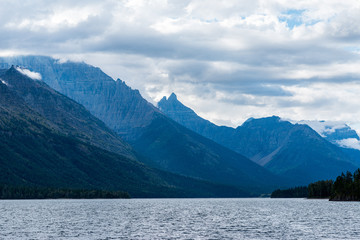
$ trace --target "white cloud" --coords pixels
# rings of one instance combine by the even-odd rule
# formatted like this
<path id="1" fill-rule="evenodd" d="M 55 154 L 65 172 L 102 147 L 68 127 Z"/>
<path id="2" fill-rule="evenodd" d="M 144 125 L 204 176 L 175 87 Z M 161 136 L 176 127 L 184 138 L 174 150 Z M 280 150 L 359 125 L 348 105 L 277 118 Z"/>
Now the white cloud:
<path id="1" fill-rule="evenodd" d="M 70 27 L 75 27 L 82 22 L 86 21 L 90 16 L 94 16 L 98 15 L 96 8 L 88 8 L 84 8 L 62 9 L 63 8 L 58 9 L 50 14 L 44 18 L 35 19 L 33 18 L 26 18 L 19 21 L 9 22 L 5 24 L 5 28 L 14 29 L 18 29 L 20 30 L 25 29 L 30 30 L 35 32 L 38 31 L 43 31 L 45 30 L 51 32 L 55 32 L 59 30 L 59 28 Z"/>
<path id="2" fill-rule="evenodd" d="M 356 119 L 360 119 L 360 104 L 357 100 L 360 89 L 360 58 L 358 40 L 360 36 L 360 0 L 316 0 L 289 1 L 281 0 L 251 0 L 204 1 L 196 0 L 174 1 L 159 0 L 149 1 L 143 0 L 101 1 L 89 0 L 69 1 L 47 1 L 43 0 L 25 1 L 3 1 L 0 13 L 0 55 L 11 55 L 24 53 L 51 55 L 66 60 L 81 60 L 100 67 L 114 78 L 120 78 L 133 88 L 138 88 L 144 97 L 153 102 L 175 91 L 179 98 L 202 116 L 220 124 L 239 125 L 249 117 L 260 117 L 275 115 L 291 119 L 320 119 L 347 122 L 359 126 Z"/>
<path id="3" fill-rule="evenodd" d="M 328 134 L 334 133 L 337 129 L 342 129 L 347 127 L 347 126 L 344 122 L 326 121 L 305 120 L 297 121 L 293 121 L 289 120 L 293 123 L 305 124 L 309 126 L 319 134 L 324 137 Z"/>
<path id="4" fill-rule="evenodd" d="M 357 149 L 358 150 L 360 150 L 360 141 L 358 139 L 354 138 L 350 138 L 346 139 L 338 140 L 337 142 L 341 147 Z"/>
<path id="5" fill-rule="evenodd" d="M 30 71 L 30 70 L 18 67 L 16 67 L 16 70 L 22 74 L 34 80 L 42 80 L 42 77 L 40 73 Z"/>

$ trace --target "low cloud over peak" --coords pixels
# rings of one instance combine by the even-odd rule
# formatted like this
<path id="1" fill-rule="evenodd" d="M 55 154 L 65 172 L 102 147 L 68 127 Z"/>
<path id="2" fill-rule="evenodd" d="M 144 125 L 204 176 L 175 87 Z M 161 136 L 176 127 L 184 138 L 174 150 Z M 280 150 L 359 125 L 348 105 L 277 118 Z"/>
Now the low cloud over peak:
<path id="1" fill-rule="evenodd" d="M 24 68 L 18 67 L 16 67 L 16 70 L 22 74 L 34 80 L 42 80 L 42 77 L 40 73 L 30 71 L 30 70 Z"/>

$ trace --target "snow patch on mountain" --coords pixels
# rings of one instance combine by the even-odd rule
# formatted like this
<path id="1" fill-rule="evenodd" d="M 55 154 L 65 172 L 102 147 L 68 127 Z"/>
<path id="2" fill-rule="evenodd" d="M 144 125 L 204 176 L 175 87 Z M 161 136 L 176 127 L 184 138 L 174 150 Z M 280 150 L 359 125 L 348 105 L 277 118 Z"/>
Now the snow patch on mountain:
<path id="1" fill-rule="evenodd" d="M 29 70 L 24 68 L 16 67 L 16 70 L 22 74 L 34 80 L 42 80 L 42 78 L 41 74 L 37 72 L 33 72 Z"/>
<path id="2" fill-rule="evenodd" d="M 0 81 L 4 84 L 8 86 L 8 83 L 4 81 L 4 80 L 0 78 Z"/>

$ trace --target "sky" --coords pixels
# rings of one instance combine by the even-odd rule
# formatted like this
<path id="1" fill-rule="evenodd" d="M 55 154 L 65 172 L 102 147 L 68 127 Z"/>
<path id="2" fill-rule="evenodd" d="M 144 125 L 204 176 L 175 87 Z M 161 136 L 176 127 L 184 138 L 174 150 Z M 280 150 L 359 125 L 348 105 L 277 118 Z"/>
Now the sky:
<path id="1" fill-rule="evenodd" d="M 143 97 L 155 104 L 163 97 L 175 92 L 179 100 L 196 111 L 199 115 L 220 125 L 237 126 L 250 117 L 262 117 L 276 115 L 286 119 L 299 120 L 320 120 L 343 121 L 360 131 L 360 0 L 225 0 L 182 0 L 176 1 L 154 0 L 150 1 L 136 0 L 103 0 L 70 0 L 55 1 L 35 0 L 0 0 L 0 56 L 33 54 L 48 55 L 65 60 L 83 61 L 99 67 L 115 79 L 120 78 L 133 88 L 139 89 Z"/>

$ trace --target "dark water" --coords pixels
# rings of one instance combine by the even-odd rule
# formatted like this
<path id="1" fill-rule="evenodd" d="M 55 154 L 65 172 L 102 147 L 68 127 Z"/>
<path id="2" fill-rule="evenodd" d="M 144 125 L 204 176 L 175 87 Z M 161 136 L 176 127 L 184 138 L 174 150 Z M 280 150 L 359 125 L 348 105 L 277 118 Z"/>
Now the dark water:
<path id="1" fill-rule="evenodd" d="M 326 200 L 286 199 L 131 199 L 129 200 L 24 200 L 0 201 L 0 239 L 308 239 L 360 239 L 360 202 L 330 202 Z"/>

